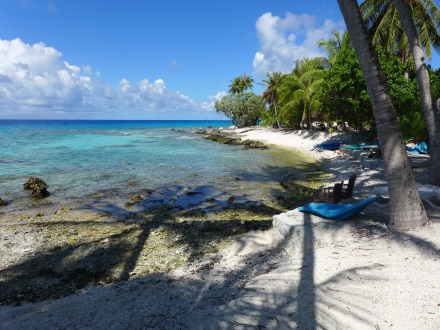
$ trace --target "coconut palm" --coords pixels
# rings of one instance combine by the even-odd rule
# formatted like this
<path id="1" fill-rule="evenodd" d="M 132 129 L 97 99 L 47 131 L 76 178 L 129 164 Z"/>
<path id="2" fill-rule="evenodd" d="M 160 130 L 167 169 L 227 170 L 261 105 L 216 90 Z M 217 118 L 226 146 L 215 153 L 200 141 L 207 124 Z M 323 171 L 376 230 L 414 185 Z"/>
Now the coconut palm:
<path id="1" fill-rule="evenodd" d="M 253 86 L 253 82 L 254 82 L 253 78 L 245 73 L 241 76 L 241 82 L 243 89 L 243 91 L 248 89 L 248 88 L 252 91 Z"/>
<path id="2" fill-rule="evenodd" d="M 431 57 L 431 44 L 438 52 L 440 48 L 440 11 L 432 0 L 367 0 L 360 6 L 363 14 L 373 33 L 373 40 L 383 45 L 387 52 L 400 52 L 402 59 L 408 58 L 411 52 L 414 60 L 424 115 L 428 131 L 431 154 L 429 177 L 429 183 L 440 186 L 440 122 L 432 100 L 429 76 L 424 59 L 423 48 L 430 59 Z"/>
<path id="3" fill-rule="evenodd" d="M 394 0 L 365 0 L 361 5 L 361 11 L 369 29 L 372 33 L 372 39 L 374 44 L 381 44 L 387 53 L 394 54 L 399 53 L 404 61 L 409 57 L 410 51 L 409 43 L 404 31 L 401 18 L 397 10 Z M 405 0 L 411 9 L 413 19 L 417 29 L 421 45 L 430 60 L 432 56 L 432 47 L 438 52 L 440 52 L 440 10 L 432 0 Z"/>
<path id="4" fill-rule="evenodd" d="M 352 42 L 355 49 L 371 101 L 376 122 L 378 135 L 382 151 L 390 196 L 390 225 L 398 229 L 407 229 L 425 225 L 428 220 L 424 207 L 421 201 L 410 165 L 406 153 L 404 140 L 401 131 L 386 80 L 380 68 L 379 62 L 360 12 L 359 6 L 356 0 L 337 0 L 343 16 Z"/>
<path id="5" fill-rule="evenodd" d="M 281 88 L 284 78 L 284 74 L 278 71 L 272 73 L 268 72 L 266 73 L 267 79 L 262 81 L 262 85 L 266 87 L 262 94 L 263 98 L 269 106 L 269 108 L 275 115 L 276 122 L 279 128 L 280 127 L 277 109 L 277 105 L 279 97 L 279 92 Z"/>
<path id="6" fill-rule="evenodd" d="M 328 56 L 328 60 L 331 66 L 336 59 L 339 50 L 346 47 L 350 47 L 350 41 L 348 32 L 344 31 L 343 35 L 341 36 L 338 30 L 333 30 L 332 33 L 334 37 L 328 40 L 320 39 L 318 43 L 319 47 L 324 49 Z"/>
<path id="7" fill-rule="evenodd" d="M 405 32 L 408 37 L 409 44 L 414 60 L 421 100 L 429 137 L 429 142 L 431 153 L 429 177 L 429 183 L 436 185 L 440 185 L 440 124 L 439 119 L 432 101 L 430 81 L 429 74 L 424 61 L 424 57 L 422 48 L 420 45 L 416 27 L 413 20 L 411 10 L 408 4 L 403 0 L 394 0 L 395 5 L 399 13 Z"/>
<path id="8" fill-rule="evenodd" d="M 230 89 L 229 88 L 229 93 L 234 94 L 242 93 L 243 92 L 248 89 L 248 88 L 252 90 L 254 81 L 251 76 L 250 76 L 245 73 L 241 76 L 239 76 L 231 80 L 231 85 L 229 85 Z"/>
<path id="9" fill-rule="evenodd" d="M 285 117 L 287 113 L 290 116 L 292 112 L 301 114 L 301 126 L 305 121 L 310 129 L 312 125 L 312 117 L 318 110 L 320 106 L 318 98 L 318 92 L 323 80 L 324 70 L 327 66 L 327 60 L 323 58 L 315 58 L 313 59 L 303 59 L 296 62 L 296 65 L 292 73 L 286 76 L 280 91 L 280 98 L 283 104 L 282 112 Z"/>
<path id="10" fill-rule="evenodd" d="M 233 94 L 237 94 L 243 92 L 241 80 L 241 77 L 237 77 L 232 80 L 231 81 L 231 85 L 229 85 L 230 89 L 229 88 L 229 93 Z"/>

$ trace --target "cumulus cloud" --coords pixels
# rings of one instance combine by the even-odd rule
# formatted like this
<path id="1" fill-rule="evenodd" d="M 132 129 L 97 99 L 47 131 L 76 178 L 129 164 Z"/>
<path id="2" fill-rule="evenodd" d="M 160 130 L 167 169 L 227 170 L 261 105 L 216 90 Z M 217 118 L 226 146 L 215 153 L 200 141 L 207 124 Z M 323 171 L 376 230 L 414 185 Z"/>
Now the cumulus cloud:
<path id="1" fill-rule="evenodd" d="M 295 64 L 295 61 L 305 57 L 310 58 L 324 55 L 323 51 L 319 48 L 317 44 L 320 39 L 329 39 L 333 30 L 343 28 L 343 22 L 334 22 L 330 20 L 325 20 L 321 23 L 318 23 L 316 17 L 306 14 L 298 15 L 287 13 L 284 19 L 269 13 L 265 13 L 256 21 L 256 28 L 257 34 L 260 44 L 260 48 L 254 57 L 253 66 L 255 71 L 254 76 L 264 77 L 266 72 L 279 71 L 286 73 L 291 72 Z"/>
<path id="2" fill-rule="evenodd" d="M 160 79 L 150 82 L 148 78 L 136 83 L 123 78 L 115 87 L 99 79 L 93 78 L 93 69 L 89 66 L 78 67 L 62 60 L 62 54 L 57 50 L 42 43 L 30 45 L 25 43 L 19 39 L 9 41 L 0 39 L 0 115 L 13 113 L 18 111 L 33 113 L 45 111 L 64 112 L 108 112 L 133 110 L 142 111 L 178 111 L 192 110 L 201 106 L 185 95 L 167 89 L 164 81 Z M 99 78 L 99 71 L 94 76 Z"/>
<path id="3" fill-rule="evenodd" d="M 201 107 L 203 110 L 210 111 L 214 111 L 215 107 L 215 102 L 222 99 L 224 97 L 229 94 L 225 91 L 221 91 L 212 96 L 210 96 L 208 97 L 209 101 L 201 103 Z"/>

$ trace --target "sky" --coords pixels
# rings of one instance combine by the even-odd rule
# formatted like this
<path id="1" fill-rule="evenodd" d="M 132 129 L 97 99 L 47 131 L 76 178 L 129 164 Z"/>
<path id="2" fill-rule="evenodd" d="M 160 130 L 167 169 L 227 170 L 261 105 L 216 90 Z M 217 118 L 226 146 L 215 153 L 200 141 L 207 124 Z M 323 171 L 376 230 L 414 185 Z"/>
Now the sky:
<path id="1" fill-rule="evenodd" d="M 326 56 L 316 43 L 321 39 L 329 40 L 334 30 L 345 31 L 345 25 L 336 0 L 224 0 L 220 1 L 204 0 L 164 0 L 160 1 L 138 0 L 1 0 L 0 5 L 0 119 L 122 119 L 145 120 L 188 119 L 213 120 L 226 118 L 215 112 L 214 102 L 227 94 L 231 80 L 247 72 L 254 80 L 254 93 L 261 93 L 264 88 L 260 85 L 267 72 L 280 71 L 288 74 L 293 68 L 295 61 L 305 57 Z M 440 58 L 435 56 L 431 64 L 436 68 L 440 67 Z"/>

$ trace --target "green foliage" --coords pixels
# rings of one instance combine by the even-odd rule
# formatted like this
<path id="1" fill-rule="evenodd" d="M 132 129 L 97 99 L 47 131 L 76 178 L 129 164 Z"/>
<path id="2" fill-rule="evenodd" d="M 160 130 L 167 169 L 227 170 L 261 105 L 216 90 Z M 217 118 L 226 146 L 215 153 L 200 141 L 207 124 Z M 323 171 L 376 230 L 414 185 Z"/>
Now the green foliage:
<path id="1" fill-rule="evenodd" d="M 397 113 L 400 126 L 405 137 L 418 136 L 423 139 L 427 139 L 427 131 L 423 113 L 417 79 L 414 66 L 414 62 L 409 60 L 403 64 L 398 57 L 386 55 L 381 47 L 376 48 L 382 69 L 387 79 L 394 106 Z"/>
<path id="2" fill-rule="evenodd" d="M 252 90 L 254 81 L 252 77 L 244 73 L 243 75 L 235 78 L 231 81 L 231 85 L 229 85 L 230 89 L 229 88 L 229 93 L 233 94 L 242 93 L 248 89 Z"/>
<path id="3" fill-rule="evenodd" d="M 239 127 L 253 126 L 257 125 L 259 119 L 265 108 L 265 102 L 262 97 L 252 93 L 238 93 L 227 95 L 215 103 L 216 112 L 222 112 L 231 120 L 233 124 Z"/>
<path id="4" fill-rule="evenodd" d="M 278 125 L 277 123 L 277 119 L 274 112 L 270 111 L 270 108 L 265 111 L 262 112 L 260 116 L 262 126 L 271 126 Z"/>
<path id="5" fill-rule="evenodd" d="M 315 58 L 313 59 L 305 59 L 296 62 L 296 65 L 293 71 L 283 79 L 282 86 L 280 90 L 280 99 L 282 106 L 280 112 L 280 117 L 283 121 L 288 123 L 293 126 L 300 122 L 306 122 L 309 129 L 312 121 L 321 105 L 317 97 L 322 83 L 326 65 L 329 62 L 322 58 Z"/>
<path id="6" fill-rule="evenodd" d="M 285 75 L 278 71 L 272 73 L 268 72 L 266 74 L 267 79 L 262 81 L 262 85 L 266 87 L 265 91 L 263 91 L 262 97 L 268 105 L 270 114 L 266 114 L 263 119 L 263 125 L 270 125 L 277 124 L 279 127 L 279 121 L 278 116 L 277 105 L 279 101 L 279 95 L 283 82 L 285 78 Z"/>
<path id="7" fill-rule="evenodd" d="M 433 102 L 437 103 L 436 102 L 440 97 L 440 69 L 434 70 L 429 66 L 428 65 L 428 70 L 430 78 L 431 88 L 432 92 L 432 96 Z"/>
<path id="8" fill-rule="evenodd" d="M 319 98 L 322 105 L 321 111 L 327 114 L 328 120 L 337 120 L 346 121 L 358 128 L 374 126 L 374 118 L 370 101 L 354 49 L 349 45 L 338 49 L 331 68 L 325 72 Z M 404 136 L 419 135 L 423 137 L 426 133 L 420 99 L 415 71 L 412 60 L 402 63 L 398 57 L 386 55 L 381 47 L 376 47 L 381 67 L 387 79 L 393 101 Z"/>
<path id="9" fill-rule="evenodd" d="M 392 0 L 364 0 L 360 7 L 363 17 L 372 36 L 372 40 L 375 45 L 382 45 L 387 54 L 399 54 L 401 58 L 407 58 L 410 53 L 409 45 L 406 35 L 403 30 L 403 26 L 395 5 Z M 438 53 L 440 50 L 440 36 L 439 32 L 440 20 L 440 10 L 433 0 L 418 1 L 406 1 L 409 3 L 413 16 L 414 23 L 418 32 L 420 43 L 429 60 L 431 57 L 431 45 Z"/>
<path id="10" fill-rule="evenodd" d="M 329 120 L 340 120 L 344 122 L 349 122 L 351 126 L 359 127 L 363 127 L 365 122 L 369 122 L 374 118 L 370 101 L 365 84 L 354 49 L 348 43 L 346 46 L 339 49 L 335 57 L 331 68 L 325 72 L 322 86 L 321 87 L 319 98 L 323 106 L 320 110 L 327 113 Z"/>

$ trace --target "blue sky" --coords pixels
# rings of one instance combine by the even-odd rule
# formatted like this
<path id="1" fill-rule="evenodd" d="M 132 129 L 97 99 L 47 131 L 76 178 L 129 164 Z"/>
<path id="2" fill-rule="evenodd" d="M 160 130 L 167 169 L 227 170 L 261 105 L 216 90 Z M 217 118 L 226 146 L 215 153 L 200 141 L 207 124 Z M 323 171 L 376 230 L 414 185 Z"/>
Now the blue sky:
<path id="1" fill-rule="evenodd" d="M 205 1 L 192 0 L 182 1 L 114 0 L 110 1 L 90 0 L 2 0 L 0 4 L 0 118 L 59 119 L 225 119 L 215 112 L 214 101 L 225 95 L 232 79 L 246 72 L 255 79 L 254 92 L 261 92 L 262 88 L 258 84 L 265 76 L 266 71 L 290 72 L 296 59 L 324 55 L 316 44 L 319 39 L 328 39 L 333 29 L 344 30 L 344 24 L 336 1 L 240 0 Z M 440 62 L 436 56 L 432 65 L 438 68 Z"/>

